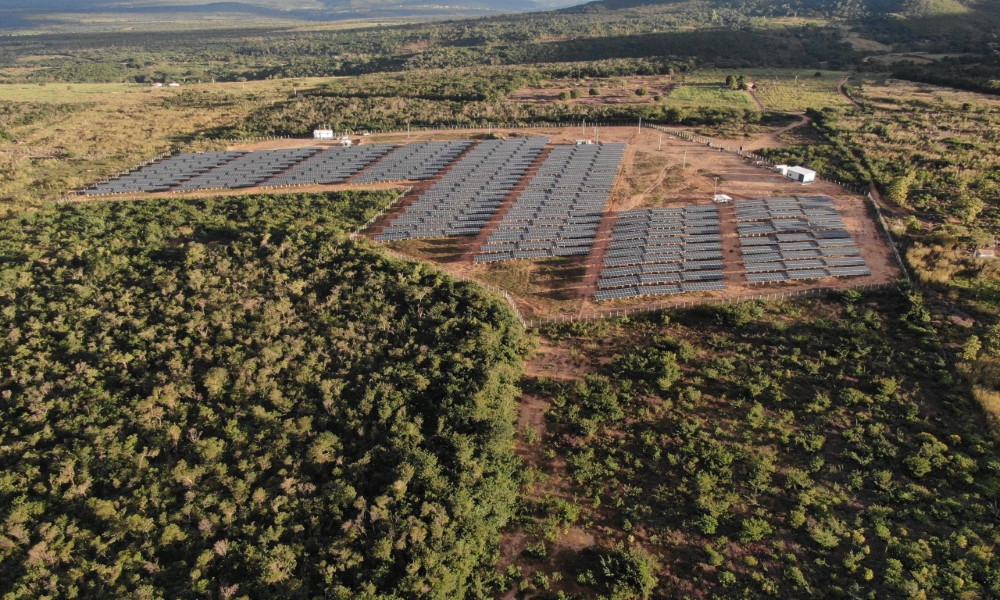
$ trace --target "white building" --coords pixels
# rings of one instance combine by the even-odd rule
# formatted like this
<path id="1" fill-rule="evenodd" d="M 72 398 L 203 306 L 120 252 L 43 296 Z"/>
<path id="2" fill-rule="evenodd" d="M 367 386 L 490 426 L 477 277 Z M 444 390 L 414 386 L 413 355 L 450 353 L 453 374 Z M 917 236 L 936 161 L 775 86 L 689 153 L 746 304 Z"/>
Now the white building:
<path id="1" fill-rule="evenodd" d="M 803 184 L 815 181 L 816 172 L 812 170 L 797 166 L 788 167 L 784 174 L 786 178 Z"/>
<path id="2" fill-rule="evenodd" d="M 313 131 L 314 139 L 319 140 L 332 140 L 335 138 L 333 130 L 323 129 L 317 129 Z"/>
<path id="3" fill-rule="evenodd" d="M 713 197 L 713 201 L 717 203 L 723 204 L 728 203 L 732 201 L 732 197 L 728 195 L 724 194 L 715 194 Z"/>
<path id="4" fill-rule="evenodd" d="M 593 141 L 589 139 L 579 139 L 574 143 L 578 146 L 587 145 L 592 145 Z"/>
<path id="5" fill-rule="evenodd" d="M 349 136 L 345 134 L 339 138 L 339 142 L 342 147 L 348 147 L 352 146 L 352 141 Z"/>

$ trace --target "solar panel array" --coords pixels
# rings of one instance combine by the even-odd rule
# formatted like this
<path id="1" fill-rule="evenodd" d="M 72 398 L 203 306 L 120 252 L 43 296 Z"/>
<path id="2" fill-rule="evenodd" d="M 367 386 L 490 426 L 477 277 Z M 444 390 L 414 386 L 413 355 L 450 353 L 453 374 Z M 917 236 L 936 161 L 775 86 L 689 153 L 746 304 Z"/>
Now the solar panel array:
<path id="1" fill-rule="evenodd" d="M 269 179 L 321 151 L 319 147 L 293 149 L 267 150 L 245 154 L 179 185 L 175 189 L 179 191 L 230 189 L 253 187 Z"/>
<path id="2" fill-rule="evenodd" d="M 376 239 L 381 241 L 478 234 L 527 171 L 546 145 L 548 138 L 532 138 L 483 141 L 471 150 L 438 181 L 390 223 Z"/>
<path id="3" fill-rule="evenodd" d="M 387 143 L 344 147 L 331 147 L 306 158 L 269 180 L 262 183 L 267 186 L 312 185 L 323 184 L 339 184 L 396 148 Z"/>
<path id="4" fill-rule="evenodd" d="M 177 155 L 144 167 L 114 180 L 96 185 L 83 191 L 88 195 L 99 195 L 142 192 L 150 193 L 167 191 L 188 180 L 247 154 L 243 152 L 207 152 Z"/>
<path id="5" fill-rule="evenodd" d="M 600 276 L 595 300 L 602 301 L 653 295 L 661 295 L 724 289 L 724 280 L 719 211 L 715 205 L 625 211 L 619 214 Z"/>
<path id="6" fill-rule="evenodd" d="M 411 144 L 401 147 L 377 164 L 359 174 L 354 180 L 358 183 L 372 183 L 431 179 L 474 143 L 470 141 L 441 141 L 439 142 L 423 142 Z"/>
<path id="7" fill-rule="evenodd" d="M 871 275 L 856 244 L 830 198 L 823 196 L 779 198 L 736 202 L 735 207 L 747 280 L 751 283 L 772 283 L 827 278 Z"/>
<path id="8" fill-rule="evenodd" d="M 524 190 L 476 257 L 476 262 L 492 262 L 517 259 L 562 256 L 585 255 L 589 252 L 611 193 L 626 146 L 622 143 L 555 147 Z"/>

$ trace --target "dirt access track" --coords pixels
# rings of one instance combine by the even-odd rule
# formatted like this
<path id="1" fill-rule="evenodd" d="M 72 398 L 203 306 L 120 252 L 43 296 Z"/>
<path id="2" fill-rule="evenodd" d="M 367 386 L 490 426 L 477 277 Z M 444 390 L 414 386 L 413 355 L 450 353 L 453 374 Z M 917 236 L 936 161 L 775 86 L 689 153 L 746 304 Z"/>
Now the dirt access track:
<path id="1" fill-rule="evenodd" d="M 613 309 L 675 306 L 699 301 L 824 288 L 847 288 L 892 282 L 901 276 L 885 237 L 876 225 L 868 200 L 831 183 L 819 181 L 806 185 L 795 183 L 768 169 L 751 164 L 737 154 L 678 138 L 670 131 L 684 131 L 683 127 L 663 132 L 646 127 L 571 127 L 504 130 L 428 130 L 366 136 L 362 143 L 403 143 L 432 140 L 482 139 L 488 132 L 508 136 L 548 136 L 552 144 L 569 144 L 584 138 L 629 144 L 607 209 L 590 255 L 582 257 L 541 259 L 479 264 L 472 261 L 480 243 L 487 238 L 495 223 L 479 236 L 411 240 L 386 244 L 395 254 L 433 263 L 454 276 L 505 289 L 526 319 L 542 319 L 592 316 Z M 737 200 L 796 195 L 825 195 L 831 197 L 861 251 L 872 276 L 765 285 L 746 282 L 732 205 L 721 205 L 723 256 L 726 289 L 722 291 L 646 297 L 603 303 L 593 301 L 597 280 L 617 213 L 632 209 L 709 203 L 716 190 Z M 372 185 L 351 184 L 282 188 L 256 188 L 182 194 L 191 197 L 262 193 L 327 192 L 349 189 L 413 189 L 400 205 L 380 219 L 366 232 L 370 235 L 380 230 L 436 180 Z M 324 145 L 310 139 L 283 139 L 230 146 L 235 151 Z M 113 199 L 176 197 L 178 193 L 125 195 Z M 758 147 L 753 140 L 742 142 L 746 148 Z"/>

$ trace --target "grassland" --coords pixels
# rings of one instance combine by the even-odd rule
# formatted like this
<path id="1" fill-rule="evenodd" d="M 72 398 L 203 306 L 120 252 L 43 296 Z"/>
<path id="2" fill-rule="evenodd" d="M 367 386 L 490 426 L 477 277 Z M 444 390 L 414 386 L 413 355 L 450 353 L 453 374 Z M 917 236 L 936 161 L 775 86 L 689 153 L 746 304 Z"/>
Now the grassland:
<path id="1" fill-rule="evenodd" d="M 753 93 L 767 111 L 803 113 L 807 108 L 840 107 L 848 107 L 851 103 L 839 93 L 837 85 L 848 73 L 836 71 L 797 69 L 740 69 L 731 71 L 715 70 L 702 70 L 686 77 L 687 86 L 682 86 L 679 91 L 691 85 L 724 87 L 726 76 L 744 76 L 748 83 L 754 83 Z M 740 92 L 743 96 L 748 96 L 747 92 Z"/>
<path id="2" fill-rule="evenodd" d="M 270 81 L 223 84 L 208 84 L 158 89 L 132 84 L 98 84 L 0 85 L 0 206 L 0 216 L 63 196 L 70 191 L 137 165 L 161 153 L 178 147 L 203 148 L 212 144 L 200 138 L 203 132 L 229 125 L 262 106 L 287 98 L 295 86 L 307 83 L 294 81 Z"/>
<path id="3" fill-rule="evenodd" d="M 686 82 L 673 89 L 666 99 L 666 106 L 682 108 L 697 108 L 701 107 L 746 110 L 754 111 L 758 108 L 746 91 L 727 89 L 722 83 L 713 80 L 708 82 Z"/>

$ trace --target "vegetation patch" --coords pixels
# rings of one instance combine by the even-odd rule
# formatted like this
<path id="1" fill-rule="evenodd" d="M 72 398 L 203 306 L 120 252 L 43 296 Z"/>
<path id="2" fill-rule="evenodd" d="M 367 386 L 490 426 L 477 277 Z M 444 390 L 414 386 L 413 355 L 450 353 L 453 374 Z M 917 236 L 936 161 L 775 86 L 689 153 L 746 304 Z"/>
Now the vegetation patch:
<path id="1" fill-rule="evenodd" d="M 992 505 L 1000 487 L 995 437 L 980 417 L 982 411 L 961 383 L 929 322 L 929 314 L 918 296 L 865 296 L 847 291 L 839 302 L 785 304 L 768 307 L 752 304 L 675 313 L 663 318 L 561 326 L 545 333 L 586 360 L 577 380 L 538 378 L 529 387 L 550 399 L 546 444 L 555 458 L 539 477 L 543 483 L 569 474 L 579 522 L 598 542 L 569 562 L 586 568 L 575 573 L 548 559 L 524 560 L 521 573 L 531 582 L 537 570 L 583 598 L 599 593 L 614 597 L 643 597 L 641 581 L 654 581 L 654 595 L 752 598 L 814 595 L 856 597 L 998 595 L 997 526 Z M 545 531 L 532 525 L 550 517 L 531 514 L 524 517 L 527 531 Z M 997 351 L 992 339 L 970 358 Z M 633 561 L 623 556 L 641 550 Z M 560 547 L 558 535 L 549 546 Z"/>
<path id="2" fill-rule="evenodd" d="M 387 204 L 395 194 L 383 192 L 62 205 L 0 224 L 0 385 L 5 420 L 0 457 L 0 595 L 15 597 L 429 597 L 452 598 L 481 593 L 489 581 L 480 568 L 495 561 L 498 537 L 515 501 L 517 465 L 510 449 L 522 343 L 520 328 L 503 302 L 422 266 L 391 260 L 343 234 Z"/>

